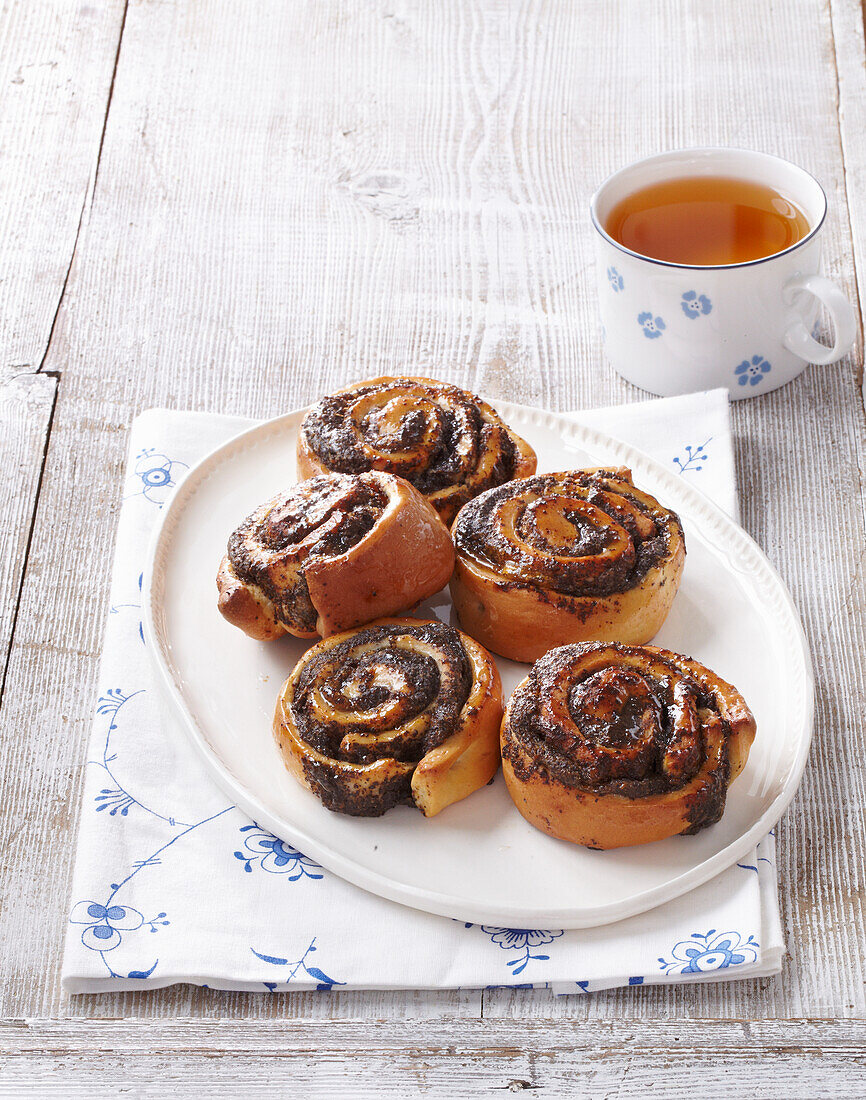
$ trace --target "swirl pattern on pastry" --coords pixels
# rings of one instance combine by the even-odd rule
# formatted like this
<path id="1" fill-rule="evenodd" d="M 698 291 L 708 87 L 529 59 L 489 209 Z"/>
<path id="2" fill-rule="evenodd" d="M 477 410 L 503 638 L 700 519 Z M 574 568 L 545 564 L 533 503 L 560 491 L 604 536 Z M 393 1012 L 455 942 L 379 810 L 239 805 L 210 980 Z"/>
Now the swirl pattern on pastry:
<path id="1" fill-rule="evenodd" d="M 304 477 L 323 471 L 356 472 L 374 469 L 387 471 L 405 478 L 429 499 L 446 523 L 450 523 L 462 505 L 485 490 L 536 471 L 536 456 L 531 447 L 505 424 L 489 404 L 468 391 L 432 379 L 416 377 L 381 377 L 362 382 L 323 398 L 304 418 L 298 440 L 298 465 Z"/>
<path id="2" fill-rule="evenodd" d="M 555 646 L 581 640 L 619 640 L 632 643 L 645 643 L 658 631 L 671 606 L 684 565 L 685 547 L 682 528 L 677 515 L 634 486 L 629 469 L 620 468 L 583 470 L 539 475 L 489 490 L 463 507 L 452 529 L 458 560 L 450 589 L 462 626 L 495 652 L 518 661 L 533 661 Z"/>
<path id="3" fill-rule="evenodd" d="M 447 529 L 424 497 L 401 478 L 376 471 L 358 475 L 325 474 L 300 483 L 257 508 L 232 534 L 217 576 L 220 613 L 254 638 L 269 640 L 289 633 L 301 637 L 324 636 L 411 607 L 444 586 L 453 568 L 453 546 Z"/>
<path id="4" fill-rule="evenodd" d="M 718 821 L 724 812 L 728 787 L 744 768 L 757 727 L 742 694 L 699 662 L 663 649 L 597 642 L 560 646 L 538 661 L 511 697 L 502 726 L 501 741 L 505 781 L 518 810 L 531 824 L 555 837 L 600 849 L 640 844 L 679 834 L 693 834 Z"/>
<path id="5" fill-rule="evenodd" d="M 415 619 L 384 619 L 360 629 L 330 637 L 309 649 L 281 689 L 274 720 L 274 735 L 288 769 L 331 810 L 355 816 L 379 816 L 397 804 L 417 805 L 428 818 L 489 782 L 499 766 L 499 731 L 502 713 L 502 695 L 499 674 L 489 654 L 471 638 L 440 622 Z"/>

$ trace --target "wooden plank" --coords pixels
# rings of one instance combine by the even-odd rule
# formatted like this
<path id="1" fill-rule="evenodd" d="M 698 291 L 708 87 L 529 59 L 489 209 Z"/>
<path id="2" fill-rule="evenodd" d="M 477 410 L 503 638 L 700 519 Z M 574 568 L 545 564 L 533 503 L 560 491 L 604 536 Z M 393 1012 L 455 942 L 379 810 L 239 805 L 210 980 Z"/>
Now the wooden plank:
<path id="1" fill-rule="evenodd" d="M 270 1094 L 278 1082 L 301 1096 L 488 1096 L 491 1091 L 522 1092 L 545 1097 L 643 1097 L 649 1090 L 668 1096 L 728 1097 L 745 1093 L 777 1098 L 856 1096 L 866 1087 L 866 1037 L 863 1024 L 842 1026 L 827 1022 L 764 1024 L 702 1022 L 703 1026 L 660 1021 L 645 1029 L 620 1022 L 596 1023 L 577 1028 L 542 1022 L 446 1020 L 427 1023 L 421 1035 L 400 1023 L 367 1020 L 352 1024 L 300 1021 L 288 1023 L 93 1021 L 23 1022 L 0 1031 L 0 1095 L 84 1095 L 94 1087 L 102 1096 L 121 1086 L 137 1096 L 195 1096 L 218 1089 L 243 1097 Z"/>
<path id="2" fill-rule="evenodd" d="M 866 18 L 866 3 L 861 0 L 831 0 L 832 25 L 838 82 L 838 101 L 840 134 L 842 143 L 847 200 L 851 225 L 854 263 L 861 302 L 866 288 L 866 136 L 862 122 L 866 115 L 866 45 L 864 41 L 864 22 Z M 861 341 L 863 336 L 862 319 L 861 315 Z"/>
<path id="3" fill-rule="evenodd" d="M 0 470 L 4 471 L 0 483 L 0 527 L 4 540 L 3 553 L 0 557 L 0 704 L 3 696 L 2 688 L 22 579 L 56 392 L 57 379 L 48 375 L 0 370 Z"/>
<path id="4" fill-rule="evenodd" d="M 527 1096 L 579 1100 L 640 1100 L 651 1090 L 658 1096 L 728 1100 L 733 1095 L 756 1094 L 764 1100 L 833 1100 L 866 1083 L 862 1053 L 813 1051 L 797 1054 L 786 1050 L 720 1057 L 716 1052 L 671 1051 L 650 1052 L 641 1061 L 605 1050 L 582 1053 L 577 1058 L 555 1050 L 538 1054 L 512 1050 L 462 1054 L 459 1048 L 440 1054 L 422 1049 L 402 1049 L 386 1058 L 362 1057 L 359 1052 L 311 1052 L 299 1057 L 224 1056 L 220 1051 L 158 1058 L 73 1053 L 58 1060 L 34 1057 L 6 1064 L 0 1084 L 0 1096 L 19 1100 L 23 1097 L 108 1097 L 130 1093 L 137 1098 L 162 1098 L 169 1089 L 172 1096 L 197 1100 L 203 1095 L 226 1096 L 236 1100 L 270 1097 L 276 1088 L 293 1097 L 399 1098 L 416 1097 L 470 1098 L 515 1093 Z"/>
<path id="5" fill-rule="evenodd" d="M 764 1100 L 833 1100 L 864 1083 L 862 1054 L 814 1051 L 800 1056 L 787 1051 L 721 1060 L 713 1051 L 694 1056 L 689 1050 L 652 1053 L 640 1062 L 608 1051 L 589 1052 L 578 1060 L 551 1051 L 539 1055 L 510 1051 L 463 1055 L 456 1049 L 441 1057 L 423 1050 L 402 1050 L 386 1059 L 358 1057 L 353 1051 L 333 1057 L 329 1052 L 311 1053 L 301 1058 L 224 1056 L 217 1052 L 157 1059 L 72 1054 L 56 1061 L 34 1058 L 5 1066 L 0 1095 L 17 1100 L 28 1096 L 69 1098 L 118 1096 L 129 1092 L 137 1098 L 162 1098 L 169 1089 L 172 1096 L 197 1100 L 203 1095 L 224 1096 L 237 1100 L 270 1097 L 276 1088 L 293 1097 L 399 1098 L 416 1097 L 470 1098 L 515 1093 L 525 1096 L 577 1100 L 640 1100 L 652 1089 L 657 1096 L 727 1100 L 733 1095 L 756 1094 Z"/>
<path id="6" fill-rule="evenodd" d="M 425 1048 L 442 1052 L 450 1048 L 472 1051 L 506 1048 L 540 1052 L 559 1044 L 561 1050 L 602 1049 L 645 1052 L 649 1049 L 731 1052 L 785 1048 L 793 1052 L 824 1050 L 861 1052 L 866 1050 L 866 1020 L 711 1020 L 655 1020 L 650 1028 L 637 1028 L 632 1021 L 610 1018 L 564 1028 L 556 1020 L 468 1020 L 452 1015 L 428 1023 L 423 1037 L 402 1027 L 399 1021 L 370 1017 L 351 1020 L 304 1019 L 242 1020 L 224 1018 L 207 1020 L 169 1019 L 154 1021 L 137 1018 L 92 1020 L 69 1016 L 52 1019 L 20 1019 L 0 1021 L 0 1056 L 61 1055 L 99 1050 L 112 1055 L 138 1054 L 156 1057 L 207 1050 L 238 1054 L 298 1053 L 321 1051 L 363 1051 L 385 1055 L 400 1048 Z M 286 995 L 274 994 L 260 999 L 286 1002 Z M 317 999 L 330 1000 L 331 993 Z"/>
<path id="7" fill-rule="evenodd" d="M 4 921 L 16 932 L 0 938 L 3 1009 L 9 1014 L 302 1016 L 306 1011 L 331 1014 L 478 1013 L 478 999 L 423 994 L 266 997 L 187 990 L 63 1001 L 55 978 L 68 897 L 68 850 L 75 834 L 80 776 L 101 639 L 127 426 L 137 410 L 155 403 L 265 416 L 304 403 L 317 393 L 364 374 L 409 367 L 482 387 L 497 396 L 568 409 L 640 398 L 603 365 L 596 325 L 586 204 L 591 189 L 612 167 L 674 144 L 739 144 L 780 152 L 814 170 L 829 191 L 828 268 L 855 299 L 829 10 L 810 0 L 795 0 L 782 18 L 771 0 L 660 3 L 452 1 L 440 5 L 262 1 L 239 22 L 229 0 L 195 4 L 136 5 L 129 11 L 97 187 L 46 362 L 64 372 L 9 674 L 0 755 L 9 793 L 0 809 L 3 835 L 28 838 L 9 865 Z M 866 1011 L 862 864 L 864 783 L 862 518 L 863 410 L 856 396 L 859 353 L 837 368 L 814 369 L 787 390 L 737 406 L 735 420 L 745 523 L 781 568 L 803 612 L 821 686 L 817 744 L 802 793 L 782 825 L 780 857 L 791 959 L 780 981 L 617 991 L 585 998 L 496 992 L 485 995 L 484 1017 L 570 1016 L 575 1019 L 826 1015 L 855 1016 Z M 57 571 L 56 561 L 93 563 Z"/>
<path id="8" fill-rule="evenodd" d="M 0 87 L 4 88 L 0 109 L 0 260 L 0 369 L 37 367 L 42 361 L 68 272 L 95 169 L 125 4 L 124 0 L 105 0 L 97 5 L 79 0 L 56 0 L 24 4 L 6 0 L 0 9 Z"/>

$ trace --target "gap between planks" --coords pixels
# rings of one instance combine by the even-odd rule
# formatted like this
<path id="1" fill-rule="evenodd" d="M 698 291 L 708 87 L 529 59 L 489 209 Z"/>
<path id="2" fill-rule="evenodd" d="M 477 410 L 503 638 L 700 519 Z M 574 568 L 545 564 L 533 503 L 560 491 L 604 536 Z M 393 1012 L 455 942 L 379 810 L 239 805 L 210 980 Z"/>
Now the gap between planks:
<path id="1" fill-rule="evenodd" d="M 63 305 L 86 214 L 92 206 L 98 181 L 109 115 L 111 107 L 127 15 L 130 0 L 124 0 L 108 91 L 102 120 L 102 124 L 91 181 L 85 192 L 68 262 L 57 299 L 56 306 L 50 325 L 42 358 L 38 370 L 44 372 L 60 312 Z M 59 378 L 61 372 L 55 372 Z"/>
<path id="2" fill-rule="evenodd" d="M 46 466 L 50 433 L 57 401 L 58 377 L 56 373 L 10 371 L 0 381 L 0 467 L 5 472 L 0 488 L 0 526 L 4 539 L 4 552 L 0 570 L 0 709 L 2 704 L 7 674 L 32 540 L 37 508 Z"/>

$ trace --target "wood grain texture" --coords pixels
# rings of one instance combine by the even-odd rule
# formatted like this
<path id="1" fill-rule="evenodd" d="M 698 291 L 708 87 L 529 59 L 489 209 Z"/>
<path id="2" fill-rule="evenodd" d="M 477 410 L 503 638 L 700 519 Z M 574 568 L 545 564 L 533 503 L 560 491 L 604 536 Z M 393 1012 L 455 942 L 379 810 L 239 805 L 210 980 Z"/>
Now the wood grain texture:
<path id="1" fill-rule="evenodd" d="M 269 416 L 361 376 L 410 368 L 480 388 L 492 396 L 568 410 L 643 398 L 604 365 L 596 322 L 587 199 L 598 182 L 619 164 L 677 144 L 736 144 L 786 155 L 814 172 L 828 190 L 827 269 L 857 301 L 850 226 L 864 215 L 845 165 L 854 126 L 839 119 L 836 97 L 855 84 L 835 66 L 863 64 L 849 42 L 837 52 L 839 25 L 851 29 L 856 1 L 790 0 L 783 13 L 769 0 L 585 0 L 410 3 L 260 0 L 240 21 L 230 0 L 131 5 L 127 16 L 95 189 L 46 358 L 47 369 L 63 371 L 0 720 L 0 765 L 7 780 L 0 829 L 9 842 L 0 955 L 3 1013 L 12 1016 L 190 1016 L 189 1049 L 207 1051 L 209 1018 L 412 1019 L 420 1053 L 393 1055 L 406 1079 L 436 1084 L 431 1066 L 462 1065 L 470 1088 L 490 1087 L 481 1060 L 458 1063 L 462 1028 L 482 1013 L 491 1035 L 509 1037 L 496 1066 L 532 1082 L 533 1061 L 517 1034 L 529 1021 L 568 1018 L 550 1026 L 548 1050 L 612 1017 L 649 1020 L 689 1019 L 688 1042 L 717 1035 L 707 1018 L 861 1017 L 866 1013 L 864 899 L 864 594 L 863 406 L 859 396 L 860 352 L 836 367 L 814 368 L 785 390 L 736 405 L 734 419 L 744 522 L 785 576 L 805 620 L 820 684 L 815 748 L 801 793 L 781 825 L 779 857 L 790 959 L 781 978 L 713 986 L 644 987 L 579 998 L 530 992 L 359 994 L 221 994 L 184 987 L 154 993 L 63 999 L 56 979 L 69 890 L 69 848 L 73 840 L 102 633 L 127 427 L 138 410 L 154 404 Z M 766 1057 L 766 1095 L 821 1095 L 817 1055 L 787 1052 L 780 1023 L 774 1041 L 746 1056 L 731 1050 L 712 1082 L 750 1078 Z M 629 1059 L 625 1023 L 617 1062 L 585 1052 L 600 1088 L 631 1096 L 667 1071 L 649 1049 Z M 71 1064 L 89 1081 L 95 1054 L 28 1054 L 21 1074 Z M 190 1055 L 172 1081 L 202 1082 L 209 1060 Z M 861 1065 L 853 1046 L 826 1078 L 828 1090 Z M 254 1056 L 240 1051 L 231 1071 L 264 1088 Z M 147 1059 L 143 1042 L 135 1082 L 181 1063 Z M 446 1017 L 453 1039 L 435 1054 L 435 1017 Z M 394 1092 L 385 1055 L 373 1067 Z M 327 1062 L 322 1080 L 335 1087 L 336 1063 Z"/>
<path id="2" fill-rule="evenodd" d="M 866 28 L 866 0 L 859 5 L 853 0 L 831 0 L 831 23 L 836 63 L 839 122 L 855 270 L 861 303 L 866 289 L 866 132 L 862 123 L 866 116 L 866 49 L 864 43 Z M 861 387 L 866 395 L 866 381 L 860 371 Z M 861 315 L 860 336 L 863 341 L 863 324 Z"/>
<path id="3" fill-rule="evenodd" d="M 827 1022 L 763 1024 L 705 1022 L 702 1027 L 660 1020 L 641 1029 L 621 1022 L 583 1024 L 579 1028 L 548 1021 L 470 1021 L 452 1018 L 426 1024 L 422 1032 L 410 1032 L 400 1023 L 369 1020 L 352 1024 L 310 1021 L 241 1023 L 80 1021 L 22 1022 L 0 1031 L 0 1096 L 22 1095 L 15 1089 L 68 1096 L 103 1094 L 107 1082 L 119 1082 L 136 1096 L 224 1094 L 239 1097 L 273 1095 L 387 1097 L 471 1097 L 512 1092 L 544 1097 L 643 1098 L 649 1092 L 670 1096 L 697 1095 L 708 1100 L 740 1095 L 737 1084 L 748 1076 L 752 1094 L 770 1098 L 857 1096 L 866 1086 L 866 1039 L 863 1024 L 842 1026 Z"/>
<path id="4" fill-rule="evenodd" d="M 3 552 L 0 558 L 0 703 L 2 703 L 2 689 L 19 598 L 35 505 L 41 477 L 56 389 L 56 379 L 43 374 L 0 370 L 0 470 L 4 471 L 0 483 L 0 528 L 3 532 Z"/>
<path id="5" fill-rule="evenodd" d="M 0 100 L 0 250 L 0 369 L 38 367 L 42 360 L 69 269 L 94 175 L 124 8 L 124 0 L 103 0 L 95 5 L 72 0 L 25 3 L 7 0 L 0 7 L 0 87 L 4 91 Z"/>

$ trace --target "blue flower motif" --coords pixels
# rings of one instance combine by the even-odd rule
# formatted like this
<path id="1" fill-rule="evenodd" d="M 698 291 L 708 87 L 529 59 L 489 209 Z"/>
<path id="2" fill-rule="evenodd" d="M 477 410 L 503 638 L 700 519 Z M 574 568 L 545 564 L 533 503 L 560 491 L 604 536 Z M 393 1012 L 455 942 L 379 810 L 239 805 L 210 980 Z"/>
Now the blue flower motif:
<path id="1" fill-rule="evenodd" d="M 624 281 L 622 277 L 615 267 L 612 266 L 607 268 L 607 276 L 613 291 L 617 293 L 624 288 Z"/>
<path id="2" fill-rule="evenodd" d="M 110 883 L 110 892 L 104 904 L 91 900 L 80 901 L 73 908 L 68 920 L 72 924 L 85 925 L 81 940 L 83 946 L 98 953 L 109 975 L 113 978 L 146 980 L 153 974 L 159 963 L 158 957 L 149 968 L 131 970 L 124 974 L 118 973 L 110 964 L 106 955 L 118 947 L 123 939 L 122 933 L 146 930 L 156 934 L 160 927 L 170 925 L 163 911 L 146 920 L 140 912 L 130 906 L 118 904 L 114 899 L 129 882 L 147 868 L 159 866 L 161 854 L 191 833 L 233 810 L 233 806 L 228 806 L 190 825 L 164 842 L 148 858 L 134 861 L 128 874 L 120 881 Z M 118 689 L 111 689 L 100 701 L 99 711 L 115 714 L 126 699 Z M 172 819 L 160 818 L 176 825 Z"/>
<path id="3" fill-rule="evenodd" d="M 638 323 L 642 326 L 645 337 L 652 339 L 659 338 L 666 327 L 665 323 L 661 317 L 655 317 L 649 312 L 643 312 L 638 315 Z"/>
<path id="4" fill-rule="evenodd" d="M 118 728 L 118 716 L 128 702 L 144 693 L 145 689 L 140 689 L 125 695 L 120 688 L 110 688 L 99 698 L 96 713 L 109 719 L 101 760 L 92 760 L 87 763 L 103 769 L 115 786 L 102 788 L 94 797 L 97 812 L 108 810 L 108 815 L 113 817 L 118 814 L 122 817 L 127 817 L 131 808 L 137 806 L 143 811 L 173 826 L 183 827 L 187 824 L 170 817 L 166 817 L 146 805 L 124 788 L 115 775 L 112 766 L 117 757 L 117 752 L 112 750 L 112 739 Z"/>
<path id="5" fill-rule="evenodd" d="M 564 930 L 511 929 L 487 926 L 481 926 L 482 931 L 503 950 L 518 953 L 516 957 L 507 961 L 507 966 L 512 968 L 512 975 L 520 974 L 526 967 L 530 960 L 545 961 L 551 957 L 546 954 L 532 954 L 530 950 L 549 943 L 564 935 Z"/>
<path id="6" fill-rule="evenodd" d="M 308 956 L 317 950 L 315 945 L 317 937 L 314 936 L 304 953 L 298 960 L 290 960 L 286 958 L 261 953 L 250 947 L 251 952 L 258 958 L 267 963 L 276 966 L 286 966 L 290 968 L 285 983 L 287 988 L 296 976 L 302 971 L 310 978 L 317 982 L 316 989 L 320 991 L 329 991 L 336 985 L 343 985 L 347 983 L 338 981 L 330 977 L 318 967 L 307 963 Z M 278 983 L 274 982 L 264 982 L 265 987 L 271 992 L 275 990 Z"/>
<path id="7" fill-rule="evenodd" d="M 187 464 L 178 460 L 174 460 L 152 448 L 145 448 L 136 457 L 136 464 L 131 475 L 137 487 L 128 496 L 142 495 L 147 499 L 161 507 L 170 495 L 170 491 L 176 486 L 181 470 L 189 468 Z"/>
<path id="8" fill-rule="evenodd" d="M 251 873 L 254 864 L 258 863 L 262 870 L 274 874 L 288 874 L 288 880 L 293 882 L 305 877 L 316 880 L 322 879 L 323 875 L 315 872 L 321 870 L 320 865 L 290 845 L 252 823 L 240 827 L 240 832 L 248 834 L 244 840 L 244 847 L 249 855 L 239 850 L 234 852 L 234 857 L 244 863 L 244 870 Z"/>
<path id="9" fill-rule="evenodd" d="M 705 315 L 710 313 L 712 309 L 712 305 L 711 300 L 704 295 L 698 295 L 694 289 L 686 292 L 682 294 L 681 306 L 684 313 L 687 317 L 693 319 L 701 315 Z"/>
<path id="10" fill-rule="evenodd" d="M 112 904 L 107 906 L 94 901 L 81 901 L 76 904 L 70 916 L 70 922 L 85 926 L 80 941 L 91 950 L 103 952 L 115 949 L 122 941 L 121 931 L 137 931 L 144 923 L 144 917 L 139 911 L 127 906 Z"/>
<path id="11" fill-rule="evenodd" d="M 131 609 L 140 611 L 141 607 L 141 603 L 129 603 L 111 604 L 109 611 L 112 615 L 119 614 L 122 610 Z M 138 631 L 140 641 L 144 644 L 143 626 L 139 614 Z M 140 573 L 138 579 L 138 587 L 139 593 L 141 593 L 143 581 L 143 573 Z"/>
<path id="12" fill-rule="evenodd" d="M 771 371 L 771 364 L 760 355 L 753 355 L 750 359 L 743 360 L 735 369 L 734 374 L 738 377 L 739 385 L 743 386 L 747 384 L 754 386 L 758 385 L 764 375 Z"/>
<path id="13" fill-rule="evenodd" d="M 119 812 L 123 817 L 127 816 L 131 806 L 136 805 L 135 799 L 122 788 L 103 788 L 95 796 L 96 808 L 97 812 L 108 809 L 109 815 L 113 817 Z"/>
<path id="14" fill-rule="evenodd" d="M 690 939 L 678 942 L 671 951 L 672 959 L 668 961 L 659 957 L 660 969 L 667 974 L 680 974 L 710 972 L 756 961 L 760 944 L 751 934 L 745 941 L 739 932 L 732 931 L 721 933 L 711 928 L 706 934 L 693 932 Z"/>
<path id="15" fill-rule="evenodd" d="M 706 441 L 699 445 L 685 445 L 685 452 L 687 457 L 684 459 L 679 456 L 675 456 L 673 460 L 681 473 L 689 471 L 701 471 L 703 468 L 703 463 L 709 459 L 705 449 L 713 437 L 709 437 Z"/>

